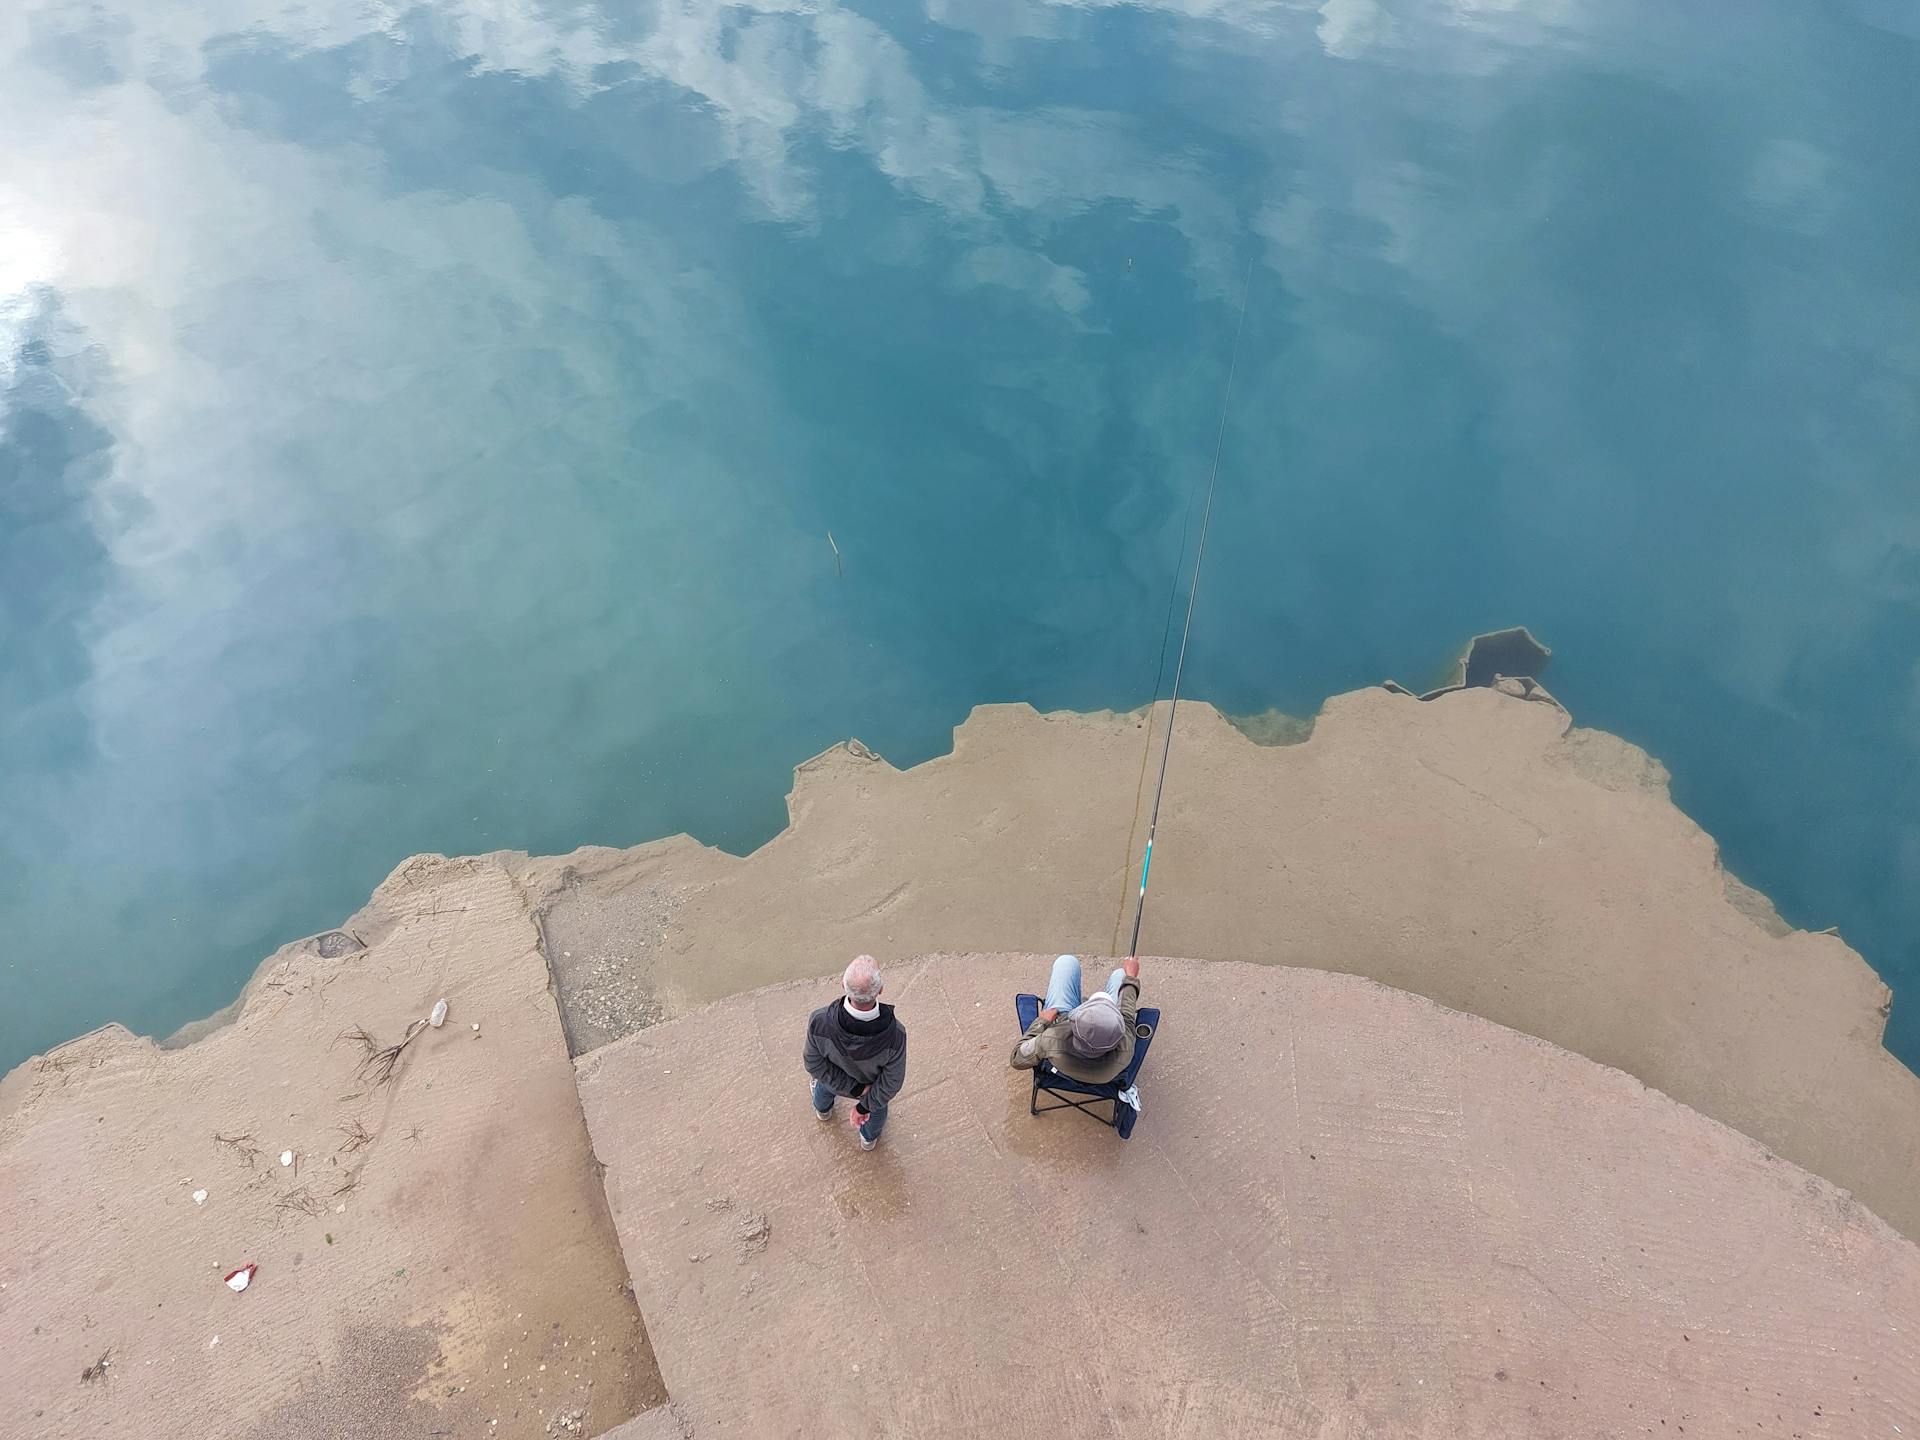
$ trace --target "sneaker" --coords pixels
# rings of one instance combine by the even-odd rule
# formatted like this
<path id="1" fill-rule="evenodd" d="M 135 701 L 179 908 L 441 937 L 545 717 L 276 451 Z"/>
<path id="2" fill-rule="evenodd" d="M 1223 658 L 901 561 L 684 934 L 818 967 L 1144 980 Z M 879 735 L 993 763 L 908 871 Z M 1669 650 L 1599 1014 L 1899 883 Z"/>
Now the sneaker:
<path id="1" fill-rule="evenodd" d="M 828 1122 L 832 1117 L 832 1106 L 823 1112 L 814 1104 L 813 1088 L 810 1082 L 807 1087 L 807 1092 L 809 1108 L 813 1110 L 816 1119 L 823 1123 Z"/>

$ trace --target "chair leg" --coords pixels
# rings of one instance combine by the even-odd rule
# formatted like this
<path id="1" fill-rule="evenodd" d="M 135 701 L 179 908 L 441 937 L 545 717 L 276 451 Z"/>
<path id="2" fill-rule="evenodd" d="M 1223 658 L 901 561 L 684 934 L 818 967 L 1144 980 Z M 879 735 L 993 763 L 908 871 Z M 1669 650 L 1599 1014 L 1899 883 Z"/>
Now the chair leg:
<path id="1" fill-rule="evenodd" d="M 1036 1082 L 1030 1100 L 1030 1115 L 1036 1115 L 1066 1108 L 1076 1109 L 1107 1128 L 1118 1130 L 1120 1102 L 1116 1099 L 1109 1102 L 1103 1097 L 1089 1099 L 1076 1097 L 1071 1093 L 1047 1089 L 1046 1093 L 1056 1098 L 1056 1103 L 1043 1107 L 1038 1106 L 1038 1096 L 1045 1087 Z M 1112 1108 L 1109 1116 L 1103 1117 L 1098 1114 L 1097 1107 L 1102 1103 L 1110 1103 Z"/>
<path id="2" fill-rule="evenodd" d="M 1039 1113 L 1038 1098 L 1041 1088 L 1038 1074 L 1036 1069 L 1030 1099 L 1030 1116 L 1035 1116 Z"/>

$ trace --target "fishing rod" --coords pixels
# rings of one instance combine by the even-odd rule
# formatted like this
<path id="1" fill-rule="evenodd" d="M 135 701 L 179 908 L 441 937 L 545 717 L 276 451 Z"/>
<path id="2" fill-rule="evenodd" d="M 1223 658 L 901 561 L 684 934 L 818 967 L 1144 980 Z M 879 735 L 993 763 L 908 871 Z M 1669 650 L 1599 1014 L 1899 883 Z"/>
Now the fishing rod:
<path id="1" fill-rule="evenodd" d="M 1205 503 L 1171 694 L 1171 703 L 1144 853 L 1131 940 L 1126 954 L 1137 957 L 1158 820 L 1165 786 L 1181 686 L 1201 570 L 1205 554 L 1239 351 L 1248 304 L 1254 262 L 1250 259 L 1243 287 L 1243 295 L 1232 348 L 1213 460 L 1208 479 Z M 1170 596 L 1169 621 L 1173 610 Z"/>

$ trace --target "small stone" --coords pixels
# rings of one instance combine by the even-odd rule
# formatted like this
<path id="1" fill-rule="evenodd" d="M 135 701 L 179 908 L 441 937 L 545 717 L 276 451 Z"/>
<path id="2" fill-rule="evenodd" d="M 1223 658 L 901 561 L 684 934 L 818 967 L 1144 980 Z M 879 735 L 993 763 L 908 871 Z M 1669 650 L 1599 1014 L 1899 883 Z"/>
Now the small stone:
<path id="1" fill-rule="evenodd" d="M 192 1192 L 192 1199 L 196 1205 L 203 1205 L 208 1197 L 208 1192 L 204 1189 L 199 1189 Z"/>
<path id="2" fill-rule="evenodd" d="M 291 1150 L 284 1150 L 279 1157 L 279 1163 L 284 1167 L 293 1164 L 294 1154 Z"/>

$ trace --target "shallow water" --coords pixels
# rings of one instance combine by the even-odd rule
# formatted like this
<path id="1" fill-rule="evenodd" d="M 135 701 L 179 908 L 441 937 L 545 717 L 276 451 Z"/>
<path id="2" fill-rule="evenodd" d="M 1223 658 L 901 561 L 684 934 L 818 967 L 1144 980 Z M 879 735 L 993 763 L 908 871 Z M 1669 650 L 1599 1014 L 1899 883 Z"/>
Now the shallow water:
<path id="1" fill-rule="evenodd" d="M 1524 622 L 1557 650 L 1549 682 L 1583 720 L 1640 741 L 1672 767 L 1676 798 L 1796 923 L 1838 926 L 1898 988 L 1920 978 L 1920 74 L 1920 12 L 1900 0 L 1693 6 L 1661 0 L 1206 0 L 1125 6 L 938 0 L 919 6 L 274 3 L 17 0 L 0 17 L 0 1065 L 109 1017 L 161 1032 L 221 1005 L 274 945 L 340 920 L 407 853 L 630 843 L 679 829 L 742 850 L 778 829 L 791 764 L 849 733 L 905 764 L 938 752 L 973 702 L 1132 707 L 1148 698 L 1185 497 L 1210 455 L 1242 274 L 1253 286 L 1188 689 L 1233 710 L 1296 709 L 1389 674 L 1422 685 L 1472 631 Z M 1894 1009 L 1895 1050 L 1920 1060 L 1920 1003 Z"/>

